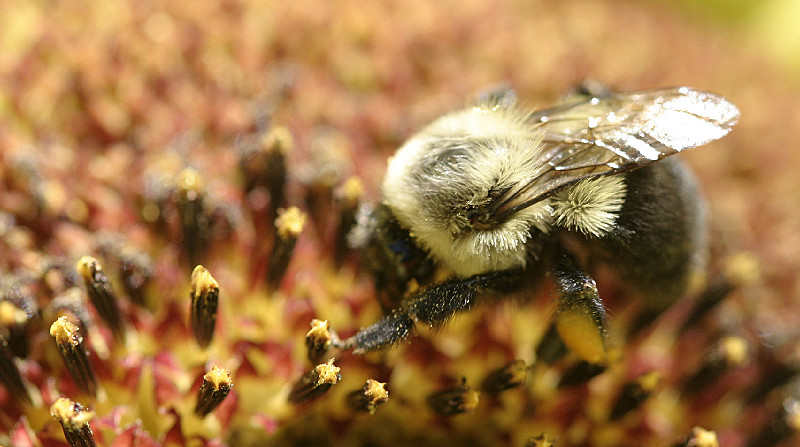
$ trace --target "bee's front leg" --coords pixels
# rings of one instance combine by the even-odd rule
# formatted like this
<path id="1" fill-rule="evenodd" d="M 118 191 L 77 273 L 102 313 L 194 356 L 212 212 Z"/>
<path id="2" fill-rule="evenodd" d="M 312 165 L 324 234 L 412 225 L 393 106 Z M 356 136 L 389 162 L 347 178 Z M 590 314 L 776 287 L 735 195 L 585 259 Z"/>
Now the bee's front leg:
<path id="1" fill-rule="evenodd" d="M 356 354 L 382 349 L 407 338 L 411 333 L 415 322 L 421 322 L 433 327 L 440 327 L 451 317 L 457 313 L 470 310 L 488 295 L 502 297 L 510 296 L 523 287 L 523 270 L 506 270 L 486 273 L 463 278 L 452 279 L 425 289 L 409 299 L 403 306 L 388 316 L 374 324 L 361 330 L 353 336 L 335 344 L 342 349 L 353 349 Z"/>

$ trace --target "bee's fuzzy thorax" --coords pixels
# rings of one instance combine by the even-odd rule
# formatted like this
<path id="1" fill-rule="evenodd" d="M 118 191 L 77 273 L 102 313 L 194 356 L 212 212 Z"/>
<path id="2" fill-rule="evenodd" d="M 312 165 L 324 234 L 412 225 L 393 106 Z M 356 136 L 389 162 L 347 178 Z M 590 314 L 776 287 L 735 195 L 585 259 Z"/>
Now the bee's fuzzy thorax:
<path id="1" fill-rule="evenodd" d="M 431 255 L 462 277 L 477 273 L 525 266 L 526 244 L 532 226 L 546 232 L 551 218 L 551 211 L 547 201 L 522 209 L 495 227 L 483 230 L 469 228 L 467 214 L 468 207 L 478 207 L 489 202 L 491 193 L 519 184 L 532 177 L 540 166 L 538 159 L 541 133 L 525 123 L 527 115 L 515 109 L 489 109 L 474 107 L 450 114 L 438 119 L 403 145 L 391 160 L 383 186 L 384 201 L 392 210 L 398 220 Z"/>

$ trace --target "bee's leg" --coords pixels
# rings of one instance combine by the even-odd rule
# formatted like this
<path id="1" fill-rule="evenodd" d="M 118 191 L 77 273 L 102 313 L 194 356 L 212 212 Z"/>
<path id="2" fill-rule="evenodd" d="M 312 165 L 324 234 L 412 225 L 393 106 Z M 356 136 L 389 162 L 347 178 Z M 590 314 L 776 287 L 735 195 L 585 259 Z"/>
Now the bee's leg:
<path id="1" fill-rule="evenodd" d="M 523 287 L 523 270 L 507 270 L 476 275 L 466 278 L 457 278 L 429 287 L 409 299 L 402 307 L 383 319 L 360 331 L 353 336 L 336 344 L 343 349 L 353 349 L 356 354 L 385 348 L 408 337 L 411 333 L 415 322 L 421 322 L 436 328 L 443 325 L 452 315 L 471 309 L 489 294 L 496 293 L 500 296 L 507 296 Z"/>
<path id="2" fill-rule="evenodd" d="M 502 109 L 507 109 L 512 107 L 516 101 L 516 94 L 512 88 L 506 83 L 501 83 L 489 87 L 479 92 L 475 96 L 471 101 L 471 105 L 489 110 L 497 108 Z"/>
<path id="3" fill-rule="evenodd" d="M 362 250 L 362 262 L 372 272 L 375 282 L 376 295 L 385 315 L 389 315 L 400 303 L 409 282 L 413 279 L 420 283 L 426 283 L 434 271 L 433 261 L 416 245 L 408 231 L 401 227 L 386 205 L 381 205 L 373 210 L 359 215 L 357 228 L 350 235 L 350 242 L 358 249 Z"/>
<path id="4" fill-rule="evenodd" d="M 589 363 L 601 365 L 606 363 L 607 346 L 608 336 L 606 314 L 594 280 L 580 268 L 574 256 L 561 248 L 555 255 L 552 274 L 559 295 L 554 317 L 554 324 L 560 338 L 568 348 Z"/>
<path id="5" fill-rule="evenodd" d="M 587 99 L 596 98 L 602 99 L 603 98 L 609 98 L 615 94 L 614 90 L 610 87 L 595 79 L 588 78 L 581 81 L 574 89 L 574 94 L 582 96 Z"/>

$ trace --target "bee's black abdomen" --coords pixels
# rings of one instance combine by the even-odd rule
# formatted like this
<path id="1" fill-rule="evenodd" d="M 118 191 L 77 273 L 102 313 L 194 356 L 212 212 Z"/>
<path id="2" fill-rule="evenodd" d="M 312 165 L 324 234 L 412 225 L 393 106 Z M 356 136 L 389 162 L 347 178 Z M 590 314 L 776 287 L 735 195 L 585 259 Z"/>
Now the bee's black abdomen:
<path id="1" fill-rule="evenodd" d="M 688 293 L 693 276 L 704 271 L 707 260 L 707 231 L 705 206 L 692 174 L 678 158 L 669 158 L 626 173 L 627 195 L 614 231 L 598 242 L 599 256 L 618 270 L 626 284 L 642 295 L 648 305 L 656 309 L 665 307 Z"/>

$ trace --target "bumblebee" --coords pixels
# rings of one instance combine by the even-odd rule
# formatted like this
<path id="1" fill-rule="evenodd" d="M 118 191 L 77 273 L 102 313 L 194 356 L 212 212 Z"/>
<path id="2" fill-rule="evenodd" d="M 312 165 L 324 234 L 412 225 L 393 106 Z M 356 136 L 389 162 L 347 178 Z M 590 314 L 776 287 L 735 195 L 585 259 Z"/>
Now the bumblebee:
<path id="1" fill-rule="evenodd" d="M 339 347 L 360 353 L 384 348 L 408 337 L 417 323 L 439 328 L 452 316 L 480 305 L 539 288 L 545 280 L 552 279 L 558 295 L 552 324 L 564 344 L 588 363 L 605 364 L 608 340 L 607 317 L 595 283 L 587 271 L 599 263 L 610 267 L 633 293 L 642 297 L 649 308 L 658 312 L 688 293 L 693 276 L 704 270 L 707 260 L 707 223 L 705 207 L 692 174 L 674 154 L 725 137 L 740 116 L 737 108 L 722 96 L 681 86 L 622 94 L 598 88 L 554 108 L 530 112 L 518 107 L 514 91 L 500 87 L 478 96 L 467 108 L 440 117 L 405 142 L 390 160 L 382 188 L 382 203 L 365 219 L 364 240 L 380 291 L 391 300 L 402 294 L 411 278 L 426 283 L 435 267 L 443 267 L 452 273 L 450 279 L 429 286 L 406 297 L 380 321 L 339 342 Z"/>

